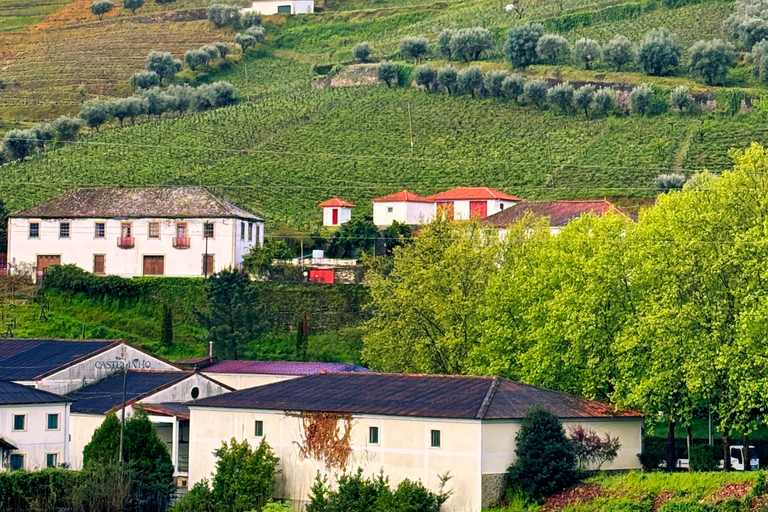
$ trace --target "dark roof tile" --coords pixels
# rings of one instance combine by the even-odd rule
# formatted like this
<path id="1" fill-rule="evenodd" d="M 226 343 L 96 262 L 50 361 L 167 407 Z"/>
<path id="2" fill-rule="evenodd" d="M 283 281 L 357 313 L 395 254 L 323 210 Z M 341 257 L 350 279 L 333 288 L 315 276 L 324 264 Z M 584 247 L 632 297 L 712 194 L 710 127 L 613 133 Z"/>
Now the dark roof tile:
<path id="1" fill-rule="evenodd" d="M 56 403 L 63 403 L 70 402 L 73 400 L 49 392 L 7 381 L 0 381 L 0 405 L 14 405 L 33 404 Z"/>
<path id="2" fill-rule="evenodd" d="M 122 398 L 123 386 L 123 373 L 119 372 L 76 391 L 69 395 L 75 402 L 70 410 L 74 413 L 104 414 L 123 404 Z M 126 392 L 126 404 L 132 403 L 151 393 L 167 387 L 190 376 L 194 372 L 172 371 L 154 371 L 132 370 L 127 373 Z"/>
<path id="3" fill-rule="evenodd" d="M 611 212 L 627 215 L 611 203 L 605 200 L 561 200 L 559 201 L 523 201 L 481 220 L 481 223 L 501 228 L 507 227 L 523 218 L 526 213 L 530 212 L 539 217 L 549 217 L 551 227 L 562 227 L 584 214 L 591 213 L 598 215 L 604 215 Z"/>
<path id="4" fill-rule="evenodd" d="M 32 380 L 111 346 L 121 343 L 121 340 L 86 340 L 30 339 L 0 339 L 0 380 L 20 381 L 25 380 Z"/>

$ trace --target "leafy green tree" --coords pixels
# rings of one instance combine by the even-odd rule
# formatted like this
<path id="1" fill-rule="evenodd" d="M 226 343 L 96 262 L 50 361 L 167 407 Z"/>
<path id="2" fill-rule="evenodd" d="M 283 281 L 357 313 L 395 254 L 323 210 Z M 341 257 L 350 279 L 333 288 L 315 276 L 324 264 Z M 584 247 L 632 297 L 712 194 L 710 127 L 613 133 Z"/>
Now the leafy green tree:
<path id="1" fill-rule="evenodd" d="M 438 70 L 437 81 L 438 86 L 446 90 L 449 95 L 456 91 L 456 89 L 458 82 L 458 71 L 452 66 L 448 65 L 443 67 Z"/>
<path id="2" fill-rule="evenodd" d="M 502 71 L 495 70 L 489 72 L 484 75 L 483 82 L 484 91 L 488 96 L 495 97 L 503 97 L 503 91 L 502 86 L 507 74 Z"/>
<path id="3" fill-rule="evenodd" d="M 157 73 L 161 86 L 166 81 L 172 81 L 175 75 L 181 68 L 181 61 L 174 58 L 170 52 L 151 51 L 146 58 L 146 70 Z"/>
<path id="4" fill-rule="evenodd" d="M 727 18 L 723 25 L 723 30 L 727 37 L 734 40 L 737 40 L 743 49 L 750 51 L 754 45 L 763 40 L 768 40 L 768 15 L 763 4 L 758 0 L 741 0 L 736 2 L 736 11 Z"/>
<path id="5" fill-rule="evenodd" d="M 479 312 L 485 288 L 491 276 L 498 271 L 497 263 L 500 257 L 498 237 L 488 237 L 476 223 L 454 224 L 447 221 L 436 221 L 424 227 L 414 241 L 395 250 L 393 270 L 387 275 L 369 272 L 373 317 L 366 324 L 363 351 L 363 359 L 377 369 L 383 371 L 429 373 L 462 373 L 466 365 L 466 357 L 478 341 L 482 328 Z"/>
<path id="6" fill-rule="evenodd" d="M 574 63 L 583 63 L 586 70 L 591 70 L 595 63 L 600 60 L 602 54 L 602 50 L 599 43 L 591 39 L 581 38 L 574 45 L 573 53 Z"/>
<path id="7" fill-rule="evenodd" d="M 119 98 L 111 102 L 111 108 L 113 116 L 119 120 L 121 128 L 123 127 L 125 119 L 130 118 L 133 122 L 142 112 L 142 103 L 141 99 L 135 96 L 124 98 Z"/>
<path id="8" fill-rule="evenodd" d="M 447 28 L 441 31 L 437 39 L 437 48 L 439 55 L 447 59 L 452 59 L 451 47 L 451 43 L 452 39 L 456 32 L 456 30 Z"/>
<path id="9" fill-rule="evenodd" d="M 94 462 L 113 462 L 119 460 L 119 450 L 120 422 L 115 412 L 110 412 L 100 426 L 95 430 L 91 440 L 83 449 L 83 461 L 84 465 Z"/>
<path id="10" fill-rule="evenodd" d="M 247 29 L 245 33 L 255 38 L 256 41 L 260 43 L 265 41 L 266 37 L 266 33 L 264 27 L 260 25 L 256 26 L 252 26 Z"/>
<path id="11" fill-rule="evenodd" d="M 414 70 L 414 79 L 417 85 L 423 86 L 427 92 L 437 89 L 437 70 L 432 66 L 428 64 L 418 65 Z"/>
<path id="12" fill-rule="evenodd" d="M 135 16 L 136 10 L 142 8 L 144 4 L 144 0 L 123 0 L 123 8 L 130 10 Z"/>
<path id="13" fill-rule="evenodd" d="M 562 82 L 549 89 L 547 92 L 547 98 L 551 104 L 561 109 L 563 114 L 567 114 L 573 103 L 574 93 L 573 87 L 567 82 Z"/>
<path id="14" fill-rule="evenodd" d="M 156 86 L 160 84 L 160 78 L 156 72 L 152 71 L 142 71 L 133 74 L 131 78 L 131 84 L 135 91 L 139 89 L 148 89 L 152 87 Z"/>
<path id="15" fill-rule="evenodd" d="M 399 247 L 411 242 L 413 237 L 413 231 L 409 225 L 395 221 L 394 220 L 391 225 L 387 227 L 382 231 L 381 236 L 384 242 L 385 249 L 388 256 L 392 256 L 394 252 L 395 248 Z"/>
<path id="16" fill-rule="evenodd" d="M 162 316 L 162 320 L 160 342 L 165 347 L 171 347 L 173 344 L 174 335 L 173 334 L 173 314 L 172 307 L 166 303 L 163 307 Z"/>
<path id="17" fill-rule="evenodd" d="M 753 46 L 751 51 L 747 56 L 749 62 L 753 65 L 752 70 L 754 76 L 760 80 L 764 84 L 768 83 L 768 40 L 764 40 L 757 43 Z"/>
<path id="18" fill-rule="evenodd" d="M 214 500 L 213 493 L 210 487 L 208 479 L 204 479 L 195 483 L 192 488 L 171 506 L 170 512 L 217 512 L 216 504 Z"/>
<path id="19" fill-rule="evenodd" d="M 305 512 L 328 512 L 329 503 L 328 498 L 331 491 L 328 487 L 327 477 L 322 475 L 318 472 L 311 488 L 308 502 L 305 508 Z"/>
<path id="20" fill-rule="evenodd" d="M 595 97 L 595 86 L 588 84 L 586 84 L 575 91 L 573 101 L 575 107 L 584 111 L 586 117 L 589 118 L 589 109 L 593 104 Z"/>
<path id="21" fill-rule="evenodd" d="M 208 64 L 209 58 L 207 53 L 200 49 L 193 49 L 185 51 L 185 61 L 189 67 L 189 68 L 193 70 L 200 66 Z"/>
<path id="22" fill-rule="evenodd" d="M 502 93 L 504 98 L 518 102 L 520 96 L 524 93 L 525 81 L 521 75 L 514 74 L 506 77 L 502 83 Z"/>
<path id="23" fill-rule="evenodd" d="M 213 44 L 208 44 L 210 45 L 205 45 L 200 49 L 205 53 L 207 57 L 207 64 L 219 58 L 220 56 L 219 51 L 217 46 Z"/>
<path id="24" fill-rule="evenodd" d="M 31 130 L 21 130 L 15 129 L 8 132 L 3 138 L 3 146 L 9 157 L 9 158 L 22 161 L 28 157 L 33 155 L 37 146 L 35 135 Z"/>
<path id="25" fill-rule="evenodd" d="M 98 131 L 99 127 L 113 118 L 113 114 L 109 102 L 96 98 L 86 102 L 81 109 L 78 115 L 88 126 Z"/>
<path id="26" fill-rule="evenodd" d="M 355 218 L 345 223 L 335 232 L 328 252 L 339 257 L 345 257 L 356 258 L 366 253 L 370 253 L 373 249 L 376 241 L 379 237 L 379 230 L 371 221 L 361 218 Z"/>
<path id="27" fill-rule="evenodd" d="M 99 20 L 102 20 L 104 14 L 111 12 L 114 8 L 114 4 L 109 0 L 98 0 L 93 2 L 91 8 L 91 12 L 98 17 Z"/>
<path id="28" fill-rule="evenodd" d="M 214 342 L 217 354 L 224 359 L 239 359 L 244 357 L 248 344 L 262 333 L 264 329 L 260 317 L 260 313 L 255 307 L 258 290 L 250 285 L 250 278 L 246 272 L 236 269 L 228 269 L 212 275 L 206 280 L 206 296 L 208 304 L 208 311 L 201 313 L 200 318 L 201 325 L 208 330 L 210 340 Z"/>
<path id="29" fill-rule="evenodd" d="M 684 112 L 690 111 L 694 104 L 693 98 L 688 87 L 681 85 L 673 89 L 670 94 L 670 105 L 680 112 Z"/>
<path id="30" fill-rule="evenodd" d="M 452 33 L 449 45 L 450 58 L 464 60 L 462 61 L 469 62 L 478 60 L 484 51 L 494 49 L 494 44 L 492 35 L 489 30 L 481 27 L 474 27 L 461 29 Z"/>
<path id="31" fill-rule="evenodd" d="M 221 28 L 225 26 L 231 26 L 236 27 L 240 25 L 240 14 L 238 6 L 229 4 L 217 3 L 211 3 L 206 9 L 207 19 L 214 24 L 217 28 Z"/>
<path id="32" fill-rule="evenodd" d="M 41 122 L 32 126 L 29 130 L 33 136 L 37 149 L 44 150 L 46 145 L 55 139 L 57 135 L 55 127 L 52 122 Z"/>
<path id="33" fill-rule="evenodd" d="M 397 66 L 394 62 L 390 61 L 382 61 L 377 68 L 377 77 L 379 81 L 385 83 L 389 89 L 390 88 L 397 83 L 398 77 L 398 70 Z"/>
<path id="34" fill-rule="evenodd" d="M 285 240 L 278 239 L 269 241 L 262 246 L 253 246 L 244 258 L 243 264 L 244 268 L 255 275 L 260 276 L 267 275 L 272 268 L 274 260 L 288 260 L 293 257 L 293 253 Z"/>
<path id="35" fill-rule="evenodd" d="M 217 510 L 224 512 L 244 512 L 254 510 L 261 510 L 267 503 L 276 489 L 279 458 L 275 456 L 272 450 L 264 439 L 254 451 L 250 446 L 247 440 L 240 442 L 233 438 L 229 443 L 223 442 L 221 447 L 214 452 L 217 458 L 216 469 L 213 480 L 213 494 Z"/>
<path id="36" fill-rule="evenodd" d="M 517 26 L 511 29 L 508 33 L 504 48 L 505 54 L 507 58 L 515 68 L 524 69 L 535 62 L 537 57 L 536 49 L 540 38 L 544 35 L 544 30 L 542 24 L 530 23 L 526 23 L 525 25 Z"/>
<path id="37" fill-rule="evenodd" d="M 543 61 L 550 64 L 554 64 L 565 61 L 570 54 L 570 47 L 567 40 L 562 36 L 558 34 L 544 34 L 537 42 L 536 52 L 539 58 Z"/>
<path id="38" fill-rule="evenodd" d="M 219 55 L 224 60 L 228 55 L 232 53 L 232 43 L 223 41 L 220 41 L 213 43 L 217 50 Z"/>
<path id="39" fill-rule="evenodd" d="M 242 51 L 244 52 L 250 47 L 254 47 L 257 42 L 255 37 L 245 34 L 237 33 L 234 38 L 234 42 L 240 46 Z"/>
<path id="40" fill-rule="evenodd" d="M 464 94 L 470 94 L 474 97 L 480 93 L 483 87 L 483 74 L 480 68 L 475 66 L 470 66 L 470 67 L 463 69 L 458 73 L 457 82 L 457 90 Z"/>
<path id="41" fill-rule="evenodd" d="M 241 25 L 246 28 L 254 26 L 262 25 L 262 17 L 260 13 L 254 12 L 247 12 L 241 15 Z"/>
<path id="42" fill-rule="evenodd" d="M 633 113 L 636 113 L 640 115 L 644 115 L 650 112 L 651 107 L 653 103 L 653 90 L 645 84 L 640 84 L 631 91 L 630 96 L 630 100 Z"/>
<path id="43" fill-rule="evenodd" d="M 197 103 L 197 90 L 186 84 L 182 85 L 170 85 L 166 91 L 167 96 L 174 98 L 175 108 L 180 114 L 196 109 Z"/>
<path id="44" fill-rule="evenodd" d="M 404 58 L 412 59 L 418 63 L 419 60 L 429 52 L 429 44 L 427 39 L 422 37 L 407 37 L 402 40 L 400 47 L 400 51 Z"/>
<path id="45" fill-rule="evenodd" d="M 634 62 L 636 56 L 629 40 L 626 36 L 620 35 L 615 35 L 609 42 L 604 45 L 603 50 L 603 59 L 609 66 L 613 67 L 620 72 L 623 67 Z"/>
<path id="46" fill-rule="evenodd" d="M 614 91 L 608 88 L 602 88 L 596 91 L 594 101 L 594 109 L 596 114 L 600 116 L 607 116 L 613 109 L 615 105 L 615 101 L 616 96 Z"/>
<path id="47" fill-rule="evenodd" d="M 171 98 L 165 93 L 161 91 L 157 86 L 149 90 L 141 91 L 141 96 L 144 114 L 153 115 L 161 118 L 162 114 L 175 109 L 174 105 L 170 103 Z"/>
<path id="48" fill-rule="evenodd" d="M 545 101 L 547 96 L 548 84 L 545 80 L 539 79 L 525 81 L 523 92 L 523 98 L 528 102 L 535 104 L 536 106 L 540 106 Z"/>
<path id="49" fill-rule="evenodd" d="M 509 467 L 510 488 L 521 490 L 534 498 L 541 498 L 557 492 L 576 482 L 576 459 L 573 446 L 567 437 L 560 421 L 554 414 L 542 407 L 534 407 L 525 414 L 516 437 L 515 449 L 516 461 Z"/>
<path id="50" fill-rule="evenodd" d="M 353 57 L 360 62 L 367 62 L 370 57 L 372 53 L 372 48 L 369 42 L 362 42 L 356 44 L 352 49 L 352 53 Z"/>
<path id="51" fill-rule="evenodd" d="M 53 124 L 57 134 L 57 138 L 61 141 L 73 141 L 82 127 L 83 122 L 80 118 L 73 118 L 66 116 L 61 116 L 53 122 Z"/>
<path id="52" fill-rule="evenodd" d="M 690 71 L 693 76 L 701 79 L 708 85 L 724 85 L 729 69 L 735 65 L 735 55 L 733 46 L 719 39 L 714 39 L 710 41 L 698 41 L 689 49 L 690 67 Z"/>
<path id="53" fill-rule="evenodd" d="M 647 74 L 657 76 L 661 76 L 678 67 L 681 54 L 681 49 L 671 32 L 665 28 L 656 28 L 648 31 L 640 45 L 638 53 L 638 61 L 643 71 Z"/>

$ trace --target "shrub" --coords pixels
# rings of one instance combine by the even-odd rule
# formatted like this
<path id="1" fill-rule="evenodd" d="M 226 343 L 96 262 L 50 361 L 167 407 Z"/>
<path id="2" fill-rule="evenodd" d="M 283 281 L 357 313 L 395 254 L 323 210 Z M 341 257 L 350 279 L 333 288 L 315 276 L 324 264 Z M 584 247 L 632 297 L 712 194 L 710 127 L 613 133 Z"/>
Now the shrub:
<path id="1" fill-rule="evenodd" d="M 485 74 L 483 81 L 484 89 L 487 94 L 492 97 L 503 97 L 502 85 L 507 76 L 506 72 L 498 71 L 492 71 Z"/>
<path id="2" fill-rule="evenodd" d="M 724 85 L 729 69 L 735 64 L 735 55 L 733 46 L 719 39 L 714 39 L 710 41 L 698 41 L 689 49 L 690 61 L 690 71 L 693 76 L 701 79 L 708 85 Z"/>
<path id="3" fill-rule="evenodd" d="M 244 52 L 250 47 L 255 46 L 257 42 L 256 38 L 250 35 L 237 33 L 234 38 L 234 42 L 240 46 L 242 51 Z"/>
<path id="4" fill-rule="evenodd" d="M 670 105 L 675 109 L 681 112 L 690 110 L 694 103 L 693 98 L 688 87 L 681 85 L 672 90 L 670 94 Z"/>
<path id="5" fill-rule="evenodd" d="M 385 83 L 389 87 L 397 83 L 398 75 L 398 70 L 397 66 L 394 62 L 390 61 L 382 61 L 377 68 L 377 77 L 379 81 Z"/>
<path id="6" fill-rule="evenodd" d="M 451 42 L 454 35 L 456 31 L 452 29 L 444 29 L 439 33 L 437 40 L 437 50 L 439 55 L 447 59 L 452 59 L 451 48 Z"/>
<path id="7" fill-rule="evenodd" d="M 664 193 L 674 190 L 682 190 L 687 180 L 685 175 L 677 173 L 671 173 L 669 174 L 659 174 L 654 180 L 654 185 L 657 192 Z"/>
<path id="8" fill-rule="evenodd" d="M 140 8 L 144 5 L 144 0 L 123 0 L 123 8 L 126 9 L 131 10 L 132 14 L 135 14 L 136 10 Z"/>
<path id="9" fill-rule="evenodd" d="M 504 98 L 513 100 L 517 103 L 524 90 L 525 82 L 522 76 L 515 74 L 514 75 L 510 75 L 505 78 L 502 84 L 502 93 Z"/>
<path id="10" fill-rule="evenodd" d="M 79 131 L 82 127 L 83 121 L 78 118 L 73 118 L 66 116 L 61 116 L 52 123 L 56 131 L 58 139 L 64 141 L 69 141 L 74 140 Z"/>
<path id="11" fill-rule="evenodd" d="M 525 25 L 514 27 L 508 33 L 504 48 L 505 54 L 512 65 L 516 68 L 523 69 L 534 63 L 537 57 L 536 50 L 539 39 L 543 36 L 543 25 L 527 23 Z"/>
<path id="12" fill-rule="evenodd" d="M 548 84 L 545 80 L 539 79 L 535 79 L 526 81 L 524 86 L 523 95 L 524 99 L 528 102 L 535 104 L 536 106 L 540 106 L 545 100 L 547 96 Z"/>
<path id="13" fill-rule="evenodd" d="M 8 132 L 3 139 L 3 145 L 5 150 L 8 154 L 9 158 L 17 160 L 23 160 L 27 157 L 33 155 L 37 146 L 34 133 L 29 130 L 23 130 L 15 129 Z"/>
<path id="14" fill-rule="evenodd" d="M 182 66 L 180 60 L 174 58 L 170 52 L 151 51 L 146 58 L 146 67 L 147 71 L 151 71 L 156 73 L 159 79 L 161 86 L 164 80 L 172 80 L 176 72 L 180 70 Z"/>
<path id="15" fill-rule="evenodd" d="M 458 73 L 457 84 L 457 90 L 463 94 L 471 94 L 474 98 L 478 92 L 480 92 L 483 86 L 483 74 L 479 67 L 472 66 L 462 70 Z"/>
<path id="16" fill-rule="evenodd" d="M 768 40 L 764 40 L 757 43 L 753 46 L 751 51 L 748 55 L 748 60 L 753 66 L 752 71 L 754 76 L 760 80 L 763 84 L 768 84 Z"/>
<path id="17" fill-rule="evenodd" d="M 100 21 L 102 19 L 104 14 L 108 13 L 114 9 L 114 4 L 109 0 L 99 0 L 92 3 L 91 10 L 92 14 L 96 15 Z"/>
<path id="18" fill-rule="evenodd" d="M 218 28 L 229 26 L 237 27 L 240 23 L 240 15 L 239 8 L 235 5 L 218 3 L 214 3 L 209 5 L 206 9 L 207 18 Z"/>
<path id="19" fill-rule="evenodd" d="M 518 459 L 509 467 L 510 487 L 527 493 L 536 499 L 559 491 L 575 482 L 576 459 L 573 446 L 566 436 L 562 425 L 556 416 L 541 406 L 531 408 L 525 415 L 515 439 L 516 443 L 515 453 Z"/>
<path id="20" fill-rule="evenodd" d="M 258 26 L 262 24 L 262 17 L 260 13 L 254 12 L 246 12 L 241 15 L 240 24 L 244 27 L 248 28 L 254 26 Z"/>
<path id="21" fill-rule="evenodd" d="M 260 43 L 265 41 L 266 33 L 264 27 L 259 25 L 260 26 L 252 26 L 247 29 L 245 33 L 247 35 L 254 37 L 255 41 Z"/>
<path id="22" fill-rule="evenodd" d="M 444 66 L 438 70 L 437 81 L 438 86 L 444 88 L 449 95 L 456 91 L 456 87 L 458 83 L 458 71 L 452 66 Z"/>
<path id="23" fill-rule="evenodd" d="M 216 512 L 216 504 L 207 479 L 204 479 L 192 485 L 194 486 L 176 502 L 169 510 L 169 512 Z"/>
<path id="24" fill-rule="evenodd" d="M 573 57 L 575 63 L 583 63 L 586 70 L 590 70 L 594 66 L 595 62 L 599 60 L 601 56 L 601 47 L 597 42 L 591 39 L 584 38 L 580 39 L 574 44 Z"/>
<path id="25" fill-rule="evenodd" d="M 224 512 L 235 512 L 247 510 L 260 510 L 269 500 L 275 491 L 277 483 L 276 476 L 279 459 L 274 455 L 269 445 L 263 439 L 257 449 L 253 451 L 246 439 L 239 443 L 233 438 L 229 444 L 223 442 L 221 447 L 214 452 L 217 458 L 215 473 L 213 479 L 213 494 L 218 510 Z"/>
<path id="26" fill-rule="evenodd" d="M 721 454 L 716 454 L 714 447 L 707 445 L 699 445 L 691 447 L 689 466 L 690 470 L 695 471 L 709 472 L 718 470 L 719 460 Z"/>
<path id="27" fill-rule="evenodd" d="M 204 51 L 200 49 L 194 49 L 192 50 L 187 50 L 185 53 L 185 61 L 189 67 L 189 68 L 193 70 L 200 66 L 207 64 L 209 60 L 208 54 Z"/>
<path id="28" fill-rule="evenodd" d="M 592 427 L 585 427 L 579 424 L 571 428 L 568 437 L 573 446 L 579 469 L 583 471 L 599 471 L 604 463 L 613 461 L 617 456 L 621 445 L 618 437 L 612 437 L 607 432 L 602 439 Z"/>
<path id="29" fill-rule="evenodd" d="M 556 85 L 547 91 L 547 98 L 551 104 L 562 109 L 563 113 L 566 115 L 573 102 L 574 94 L 574 89 L 567 81 Z"/>
<path id="30" fill-rule="evenodd" d="M 139 89 L 148 89 L 152 87 L 156 86 L 160 84 L 160 79 L 157 73 L 153 71 L 142 71 L 133 74 L 131 78 L 131 84 L 134 90 Z"/>
<path id="31" fill-rule="evenodd" d="M 402 40 L 400 47 L 401 54 L 405 57 L 417 61 L 428 53 L 429 49 L 429 44 L 427 39 L 423 37 L 407 37 Z"/>
<path id="32" fill-rule="evenodd" d="M 478 60 L 484 51 L 492 49 L 494 45 L 493 39 L 490 31 L 481 27 L 460 29 L 453 33 L 449 44 L 451 58 L 464 60 L 468 62 Z"/>
<path id="33" fill-rule="evenodd" d="M 362 42 L 356 44 L 352 49 L 352 57 L 361 62 L 367 62 L 372 53 L 372 48 L 369 42 Z"/>
<path id="34" fill-rule="evenodd" d="M 539 58 L 545 62 L 554 64 L 566 60 L 570 53 L 570 48 L 568 42 L 563 36 L 556 34 L 545 34 L 537 41 L 536 52 Z"/>
<path id="35" fill-rule="evenodd" d="M 589 117 L 589 109 L 593 104 L 595 97 L 595 86 L 587 84 L 575 91 L 574 98 L 574 105 L 576 108 L 584 111 L 586 117 Z"/>
<path id="36" fill-rule="evenodd" d="M 437 72 L 433 66 L 429 65 L 418 65 L 414 71 L 414 79 L 417 84 L 424 87 L 428 92 L 436 89 L 437 81 Z"/>
<path id="37" fill-rule="evenodd" d="M 629 39 L 622 35 L 615 35 L 603 48 L 603 60 L 610 66 L 615 68 L 620 72 L 622 67 L 633 62 L 635 58 L 635 55 Z"/>
<path id="38" fill-rule="evenodd" d="M 653 103 L 653 90 L 645 84 L 641 84 L 634 88 L 630 94 L 630 99 L 632 112 L 644 115 L 649 112 Z"/>
<path id="39" fill-rule="evenodd" d="M 678 66 L 681 54 L 680 47 L 671 33 L 665 28 L 658 28 L 649 30 L 640 45 L 638 56 L 638 61 L 644 72 L 650 75 L 659 76 L 663 75 L 674 69 Z"/>

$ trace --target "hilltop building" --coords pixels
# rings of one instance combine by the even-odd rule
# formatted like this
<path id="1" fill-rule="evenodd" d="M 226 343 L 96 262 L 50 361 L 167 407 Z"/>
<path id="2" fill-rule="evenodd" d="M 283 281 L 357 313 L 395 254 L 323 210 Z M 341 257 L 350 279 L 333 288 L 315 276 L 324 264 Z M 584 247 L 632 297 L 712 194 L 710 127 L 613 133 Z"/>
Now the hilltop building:
<path id="1" fill-rule="evenodd" d="M 332 227 L 337 227 L 351 220 L 352 209 L 355 205 L 350 202 L 335 196 L 333 199 L 320 203 L 319 206 L 323 212 L 323 226 Z"/>
<path id="2" fill-rule="evenodd" d="M 383 227 L 389 226 L 395 221 L 404 224 L 413 225 L 426 224 L 430 222 L 434 219 L 435 211 L 435 202 L 428 198 L 420 196 L 406 190 L 397 193 L 373 199 L 373 222 L 376 226 Z"/>
<path id="3" fill-rule="evenodd" d="M 81 188 L 10 215 L 8 227 L 8 261 L 12 271 L 18 273 L 29 271 L 39 277 L 49 265 L 74 264 L 89 272 L 130 277 L 145 275 L 152 276 L 200 277 L 242 264 L 243 258 L 252 247 L 264 245 L 264 221 L 260 217 L 216 196 L 203 187 L 180 186 L 176 187 L 129 188 Z"/>
<path id="4" fill-rule="evenodd" d="M 511 207 L 521 200 L 517 197 L 486 187 L 459 187 L 427 197 L 436 203 L 436 211 L 444 211 L 449 220 L 459 220 L 482 219 Z"/>

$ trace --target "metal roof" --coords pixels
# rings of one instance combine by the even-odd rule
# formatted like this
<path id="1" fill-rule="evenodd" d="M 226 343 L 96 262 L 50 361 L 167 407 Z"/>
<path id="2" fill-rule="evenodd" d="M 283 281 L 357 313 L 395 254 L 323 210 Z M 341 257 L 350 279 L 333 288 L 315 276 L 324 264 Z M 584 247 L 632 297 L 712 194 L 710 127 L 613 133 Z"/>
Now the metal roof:
<path id="1" fill-rule="evenodd" d="M 121 343 L 121 340 L 70 340 L 48 339 L 0 339 L 0 380 L 19 381 L 34 379 L 93 355 L 107 348 Z"/>
<path id="2" fill-rule="evenodd" d="M 148 412 L 168 416 L 173 416 L 185 419 L 189 419 L 189 406 L 183 403 L 173 402 L 167 403 L 151 403 L 141 404 L 143 409 Z"/>
<path id="3" fill-rule="evenodd" d="M 606 200 L 561 200 L 557 201 L 523 201 L 481 220 L 482 224 L 487 224 L 502 228 L 507 227 L 521 219 L 528 211 L 539 217 L 549 217 L 551 227 L 562 227 L 584 214 L 591 213 L 602 215 L 612 212 L 628 215 Z"/>
<path id="4" fill-rule="evenodd" d="M 75 400 L 70 412 L 77 413 L 104 414 L 123 405 L 122 397 L 123 387 L 123 373 L 119 372 L 80 389 L 68 395 Z M 126 392 L 126 400 L 125 404 L 129 405 L 144 397 L 166 388 L 191 376 L 195 372 L 185 371 L 162 371 L 130 370 L 127 375 Z"/>
<path id="5" fill-rule="evenodd" d="M 617 411 L 614 405 L 523 384 L 495 377 L 478 377 L 365 373 L 324 373 L 247 389 L 190 402 L 190 406 L 340 413 L 467 419 L 521 419 L 532 406 L 543 405 L 561 418 L 591 418 L 642 417 L 640 413 L 633 411 Z"/>
<path id="6" fill-rule="evenodd" d="M 355 364 L 345 363 L 307 362 L 279 361 L 258 361 L 226 360 L 211 364 L 200 371 L 208 373 L 228 373 L 251 374 L 290 375 L 311 375 L 323 372 L 370 372 L 369 369 Z"/>
<path id="7" fill-rule="evenodd" d="M 232 218 L 258 220 L 263 219 L 215 195 L 203 187 L 189 186 L 173 186 L 175 187 L 122 188 L 79 188 L 40 204 L 12 214 L 11 217 L 34 218 Z"/>
<path id="8" fill-rule="evenodd" d="M 62 403 L 71 402 L 71 399 L 45 391 L 7 381 L 0 381 L 0 406 L 7 405 L 39 404 L 50 403 Z"/>

